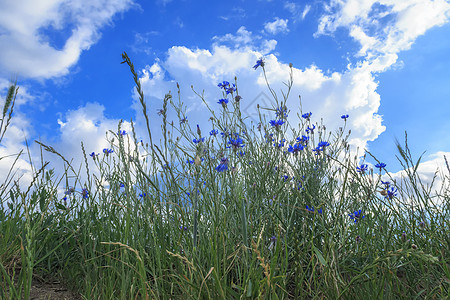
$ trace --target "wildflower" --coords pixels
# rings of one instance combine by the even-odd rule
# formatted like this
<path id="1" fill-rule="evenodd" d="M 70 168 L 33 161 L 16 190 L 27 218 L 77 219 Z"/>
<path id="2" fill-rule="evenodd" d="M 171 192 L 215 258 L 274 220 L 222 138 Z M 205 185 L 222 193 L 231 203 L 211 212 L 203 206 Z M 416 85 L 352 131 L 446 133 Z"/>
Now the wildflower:
<path id="1" fill-rule="evenodd" d="M 391 187 L 387 189 L 387 193 L 386 197 L 390 199 L 391 201 L 396 195 L 397 197 L 397 189 L 395 187 Z"/>
<path id="2" fill-rule="evenodd" d="M 234 151 L 235 150 L 238 148 L 246 146 L 243 143 L 243 141 L 241 137 L 240 139 L 236 133 L 236 139 L 234 139 L 230 138 L 228 142 L 231 146 L 227 147 L 228 148 L 233 147 Z"/>
<path id="3" fill-rule="evenodd" d="M 342 114 L 341 118 L 344 119 L 345 122 L 348 117 L 349 119 L 349 115 L 347 114 L 343 115 Z"/>
<path id="4" fill-rule="evenodd" d="M 235 84 L 231 84 L 233 85 L 226 88 L 223 89 L 225 90 L 227 95 L 236 91 Z"/>
<path id="5" fill-rule="evenodd" d="M 387 189 L 390 185 L 390 183 L 391 182 L 387 181 L 386 182 L 381 180 L 381 183 L 385 185 Z"/>
<path id="6" fill-rule="evenodd" d="M 285 123 L 283 120 L 279 119 L 280 120 L 272 120 L 270 121 L 270 125 L 275 127 L 277 128 Z"/>
<path id="7" fill-rule="evenodd" d="M 103 151 L 104 154 L 107 155 L 114 152 L 112 149 L 110 149 L 104 148 Z"/>
<path id="8" fill-rule="evenodd" d="M 235 97 L 235 102 L 241 102 L 239 101 L 243 98 L 242 97 L 238 95 L 236 96 Z"/>
<path id="9" fill-rule="evenodd" d="M 143 198 L 146 197 L 146 193 L 143 193 L 139 194 L 139 197 Z"/>
<path id="10" fill-rule="evenodd" d="M 289 145 L 288 152 L 295 154 L 304 149 L 304 146 L 299 143 L 293 145 Z"/>
<path id="11" fill-rule="evenodd" d="M 354 223 L 356 223 L 361 219 L 365 218 L 365 215 L 362 215 L 362 210 L 358 210 L 353 213 L 349 214 L 350 219 L 354 220 Z"/>
<path id="12" fill-rule="evenodd" d="M 211 130 L 209 134 L 211 135 L 209 136 L 215 136 L 220 132 L 216 129 L 212 129 L 214 130 Z"/>
<path id="13" fill-rule="evenodd" d="M 285 106 L 280 106 L 280 107 L 276 109 L 276 116 L 279 118 L 287 118 L 288 116 L 287 111 L 287 107 Z"/>
<path id="14" fill-rule="evenodd" d="M 66 190 L 64 194 L 66 195 L 70 195 L 75 192 L 75 189 L 73 187 L 69 187 L 67 191 Z"/>
<path id="15" fill-rule="evenodd" d="M 224 91 L 229 85 L 230 87 L 230 83 L 227 81 L 223 81 L 223 82 L 218 84 L 218 87 L 222 89 L 223 87 Z"/>
<path id="16" fill-rule="evenodd" d="M 98 154 L 97 154 L 94 152 L 93 151 L 90 155 L 94 160 L 95 158 Z"/>
<path id="17" fill-rule="evenodd" d="M 264 62 L 262 58 L 258 60 L 257 60 L 256 64 L 252 67 L 256 70 L 259 66 L 264 67 Z"/>
<path id="18" fill-rule="evenodd" d="M 314 212 L 314 207 L 310 207 L 307 205 L 306 204 L 306 209 L 310 212 Z"/>
<path id="19" fill-rule="evenodd" d="M 308 120 L 309 120 L 312 115 L 312 112 L 308 112 L 310 113 L 306 113 L 302 114 L 302 117 Z"/>
<path id="20" fill-rule="evenodd" d="M 277 237 L 273 235 L 270 239 L 271 241 L 271 242 L 275 243 L 277 241 Z"/>
<path id="21" fill-rule="evenodd" d="M 384 163 L 379 163 L 374 166 L 379 169 L 381 172 L 381 169 L 386 167 L 386 164 Z"/>
<path id="22" fill-rule="evenodd" d="M 119 129 L 118 134 L 119 135 L 123 136 L 127 134 L 128 133 L 124 130 L 120 131 Z"/>
<path id="23" fill-rule="evenodd" d="M 314 133 L 315 125 L 312 125 L 312 128 L 308 126 L 306 130 L 306 133 L 309 133 L 313 134 Z"/>
<path id="24" fill-rule="evenodd" d="M 194 160 L 187 159 L 186 163 L 187 162 L 189 164 L 193 164 L 194 162 Z"/>
<path id="25" fill-rule="evenodd" d="M 321 148 L 322 150 L 326 149 L 324 148 L 330 145 L 329 143 L 325 141 L 321 141 L 320 143 L 319 141 L 318 148 Z"/>
<path id="26" fill-rule="evenodd" d="M 215 167 L 216 171 L 221 172 L 225 172 L 223 171 L 228 170 L 228 159 L 226 158 L 222 158 L 220 163 L 216 168 Z"/>
<path id="27" fill-rule="evenodd" d="M 125 187 L 124 183 L 120 183 L 120 188 L 124 188 Z"/>
<path id="28" fill-rule="evenodd" d="M 202 138 L 197 139 L 195 138 L 193 139 L 193 143 L 197 144 L 203 142 L 204 142 L 205 138 L 204 137 Z"/>
<path id="29" fill-rule="evenodd" d="M 368 165 L 366 164 L 362 164 L 356 168 L 357 170 L 357 172 L 364 174 L 368 169 Z"/>
<path id="30" fill-rule="evenodd" d="M 180 124 L 183 124 L 187 122 L 187 117 L 183 117 L 180 121 Z"/>
<path id="31" fill-rule="evenodd" d="M 300 138 L 301 137 L 297 137 L 296 141 L 299 143 L 300 143 L 305 146 L 306 146 L 309 140 L 309 137 L 308 136 L 304 136 L 304 135 Z"/>
<path id="32" fill-rule="evenodd" d="M 83 189 L 82 190 L 82 197 L 85 199 L 87 199 L 89 195 L 89 191 L 85 188 Z"/>
<path id="33" fill-rule="evenodd" d="M 164 115 L 165 111 L 164 109 L 157 109 L 157 113 L 159 116 Z"/>
<path id="34" fill-rule="evenodd" d="M 238 154 L 238 156 L 242 157 L 245 156 L 245 152 L 243 151 L 239 151 Z"/>
<path id="35" fill-rule="evenodd" d="M 180 230 L 187 231 L 188 229 L 188 227 L 186 226 L 180 226 L 182 225 L 179 226 Z"/>
<path id="36" fill-rule="evenodd" d="M 220 100 L 216 103 L 222 104 L 223 107 L 225 107 L 228 102 L 228 99 L 224 98 L 222 99 L 218 99 Z"/>

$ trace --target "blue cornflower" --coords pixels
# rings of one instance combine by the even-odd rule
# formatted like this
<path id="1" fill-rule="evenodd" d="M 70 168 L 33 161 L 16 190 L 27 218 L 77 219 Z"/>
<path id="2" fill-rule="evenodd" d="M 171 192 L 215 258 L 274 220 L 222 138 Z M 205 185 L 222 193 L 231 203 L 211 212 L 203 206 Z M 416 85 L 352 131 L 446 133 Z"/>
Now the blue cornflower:
<path id="1" fill-rule="evenodd" d="M 222 104 L 223 107 L 225 107 L 228 102 L 228 99 L 224 98 L 222 99 L 221 99 L 216 103 Z"/>
<path id="2" fill-rule="evenodd" d="M 387 189 L 387 193 L 386 197 L 390 199 L 390 201 L 393 197 L 397 196 L 397 189 L 395 187 L 391 187 Z"/>
<path id="3" fill-rule="evenodd" d="M 354 220 L 354 223 L 356 223 L 361 219 L 365 218 L 365 215 L 362 215 L 362 210 L 358 210 L 353 213 L 349 214 L 350 219 Z"/>
<path id="4" fill-rule="evenodd" d="M 69 187 L 67 191 L 64 192 L 65 195 L 70 195 L 75 192 L 75 189 L 73 187 Z"/>
<path id="5" fill-rule="evenodd" d="M 82 197 L 85 199 L 87 199 L 89 195 L 89 191 L 85 188 L 83 189 L 82 190 Z"/>
<path id="6" fill-rule="evenodd" d="M 138 197 L 144 198 L 142 197 L 146 197 L 146 193 L 142 193 L 138 195 L 140 196 Z"/>
<path id="7" fill-rule="evenodd" d="M 187 162 L 189 164 L 193 164 L 195 161 L 192 159 L 193 160 L 187 159 L 186 163 Z"/>
<path id="8" fill-rule="evenodd" d="M 119 135 L 123 136 L 127 134 L 128 133 L 124 130 L 120 131 L 119 129 L 118 134 Z"/>
<path id="9" fill-rule="evenodd" d="M 315 127 L 316 129 L 315 125 L 312 125 L 312 128 L 308 126 L 306 130 L 306 133 L 310 133 L 313 134 L 314 132 Z"/>
<path id="10" fill-rule="evenodd" d="M 309 120 L 312 115 L 312 112 L 308 112 L 310 113 L 306 113 L 302 114 L 302 117 Z"/>
<path id="11" fill-rule="evenodd" d="M 216 129 L 212 129 L 214 130 L 211 130 L 209 134 L 211 135 L 209 136 L 215 136 L 220 132 Z"/>
<path id="12" fill-rule="evenodd" d="M 180 230 L 187 231 L 188 229 L 188 227 L 186 226 L 180 226 L 182 225 L 179 226 Z"/>
<path id="13" fill-rule="evenodd" d="M 268 143 L 272 141 L 274 141 L 273 136 L 273 134 L 268 134 L 270 135 L 265 134 L 264 136 L 266 140 L 267 144 Z"/>
<path id="14" fill-rule="evenodd" d="M 330 145 L 327 141 L 321 141 L 320 143 L 319 141 L 318 148 L 321 148 L 322 150 L 326 149 L 324 148 Z"/>
<path id="15" fill-rule="evenodd" d="M 232 84 L 232 87 L 231 85 L 228 87 L 227 87 L 223 89 L 227 92 L 225 93 L 228 94 L 232 93 L 236 91 L 235 84 Z"/>
<path id="16" fill-rule="evenodd" d="M 245 156 L 245 151 L 239 151 L 238 154 L 238 156 L 242 156 L 241 157 Z"/>
<path id="17" fill-rule="evenodd" d="M 95 152 L 94 152 L 93 151 L 90 155 L 94 160 L 97 155 Z"/>
<path id="18" fill-rule="evenodd" d="M 288 116 L 287 111 L 287 107 L 285 106 L 280 106 L 280 107 L 276 109 L 276 116 L 279 118 L 287 118 Z"/>
<path id="19" fill-rule="evenodd" d="M 283 178 L 285 183 L 289 178 L 289 176 L 288 175 L 284 175 Z"/>
<path id="20" fill-rule="evenodd" d="M 375 165 L 375 167 L 380 169 L 381 172 L 381 169 L 386 167 L 386 164 L 384 163 L 379 163 Z"/>
<path id="21" fill-rule="evenodd" d="M 283 120 L 279 119 L 280 120 L 270 120 L 270 125 L 275 127 L 277 128 L 285 123 Z"/>
<path id="22" fill-rule="evenodd" d="M 103 153 L 107 155 L 114 152 L 112 151 L 114 150 L 110 149 L 104 148 L 103 151 Z"/>
<path id="23" fill-rule="evenodd" d="M 275 143 L 273 144 L 275 148 L 276 147 L 280 148 L 284 147 L 285 139 L 281 139 L 279 143 Z"/>
<path id="24" fill-rule="evenodd" d="M 304 144 L 302 145 L 307 145 L 309 138 L 309 137 L 304 135 L 300 138 L 301 137 L 297 137 L 296 141 L 299 143 Z"/>
<path id="25" fill-rule="evenodd" d="M 231 84 L 227 81 L 223 81 L 223 82 L 218 84 L 219 89 L 220 88 L 224 88 L 224 89 Z"/>
<path id="26" fill-rule="evenodd" d="M 310 212 L 314 212 L 314 207 L 310 207 L 307 205 L 306 204 L 306 209 Z"/>
<path id="27" fill-rule="evenodd" d="M 120 183 L 120 188 L 124 188 L 125 187 L 124 183 Z"/>
<path id="28" fill-rule="evenodd" d="M 187 122 L 187 117 L 183 117 L 180 121 L 180 124 L 183 124 Z"/>
<path id="29" fill-rule="evenodd" d="M 275 243 L 277 241 L 277 237 L 275 236 L 273 236 L 270 238 L 271 242 Z"/>
<path id="30" fill-rule="evenodd" d="M 236 133 L 236 139 L 234 139 L 230 138 L 228 142 L 229 145 L 232 145 L 226 148 L 234 147 L 233 148 L 233 149 L 237 149 L 238 148 L 246 146 L 243 143 L 243 141 L 241 137 L 240 139 Z"/>
<path id="31" fill-rule="evenodd" d="M 385 185 L 387 187 L 391 186 L 390 185 L 390 182 L 389 181 L 385 181 L 381 180 L 381 183 Z"/>
<path id="32" fill-rule="evenodd" d="M 228 159 L 226 158 L 222 158 L 220 164 L 215 168 L 218 172 L 222 172 L 226 170 L 228 170 Z"/>
<path id="33" fill-rule="evenodd" d="M 347 114 L 343 115 L 340 117 L 346 121 L 347 118 L 349 118 L 349 115 Z"/>
<path id="34" fill-rule="evenodd" d="M 362 164 L 356 168 L 357 170 L 357 172 L 364 174 L 368 169 L 368 165 L 366 164 Z"/>
<path id="35" fill-rule="evenodd" d="M 193 139 L 193 143 L 197 144 L 201 142 L 204 142 L 205 138 L 204 137 L 202 138 L 197 139 L 195 138 Z"/>
<path id="36" fill-rule="evenodd" d="M 256 70 L 259 66 L 264 67 L 264 62 L 262 58 L 258 60 L 257 60 L 256 64 L 252 67 Z"/>
<path id="37" fill-rule="evenodd" d="M 304 149 L 304 146 L 299 143 L 293 145 L 289 145 L 288 152 L 295 154 Z"/>

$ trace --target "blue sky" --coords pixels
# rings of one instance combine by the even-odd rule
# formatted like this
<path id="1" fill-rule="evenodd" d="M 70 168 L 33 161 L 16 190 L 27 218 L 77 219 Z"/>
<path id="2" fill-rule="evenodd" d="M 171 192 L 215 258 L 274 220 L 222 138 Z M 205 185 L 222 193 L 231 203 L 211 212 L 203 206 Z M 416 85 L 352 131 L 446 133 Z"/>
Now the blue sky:
<path id="1" fill-rule="evenodd" d="M 116 130 L 118 121 L 123 118 L 127 129 L 131 118 L 137 121 L 137 127 L 145 138 L 140 110 L 133 88 L 132 78 L 126 66 L 120 64 L 123 50 L 128 53 L 141 77 L 152 121 L 152 127 L 157 132 L 160 126 L 156 110 L 161 107 L 164 94 L 170 91 L 176 96 L 176 82 L 180 83 L 184 103 L 191 126 L 198 123 L 209 132 L 207 120 L 210 114 L 190 89 L 191 84 L 198 91 L 204 90 L 206 100 L 217 112 L 222 108 L 215 102 L 222 97 L 216 83 L 237 77 L 243 104 L 252 115 L 260 92 L 267 92 L 260 70 L 251 69 L 258 58 L 265 57 L 269 80 L 277 92 L 288 78 L 289 62 L 294 65 L 294 87 L 288 103 L 292 118 L 298 110 L 298 95 L 302 96 L 303 111 L 313 111 L 313 121 L 323 119 L 330 131 L 343 125 L 340 115 L 348 113 L 350 117 L 346 126 L 352 130 L 351 144 L 362 149 L 367 148 L 394 172 L 402 170 L 395 158 L 395 139 L 402 141 L 406 129 L 413 155 L 417 157 L 426 150 L 423 172 L 429 175 L 437 166 L 443 166 L 443 155 L 450 157 L 449 121 L 450 101 L 450 3 L 444 0 L 378 1 L 371 0 L 313 1 L 171 1 L 95 0 L 87 1 L 38 0 L 2 0 L 0 4 L 0 91 L 3 101 L 10 78 L 18 78 L 20 92 L 11 129 L 0 147 L 0 156 L 16 153 L 24 147 L 24 138 L 43 140 L 77 162 L 81 160 L 80 140 L 84 141 L 87 151 L 100 152 L 107 144 L 104 133 L 109 129 Z M 7 170 L 9 160 L 0 161 L 0 170 Z M 39 158 L 38 148 L 35 144 L 31 148 L 34 157 Z M 24 171 L 28 168 L 25 156 L 19 164 Z"/>

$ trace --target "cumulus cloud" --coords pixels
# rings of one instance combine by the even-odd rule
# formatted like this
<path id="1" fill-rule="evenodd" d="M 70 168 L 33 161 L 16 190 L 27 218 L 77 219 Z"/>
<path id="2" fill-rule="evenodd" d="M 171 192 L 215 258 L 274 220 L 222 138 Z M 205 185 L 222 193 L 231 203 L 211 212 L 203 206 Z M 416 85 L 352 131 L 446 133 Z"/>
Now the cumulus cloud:
<path id="1" fill-rule="evenodd" d="M 269 22 L 265 23 L 264 27 L 265 31 L 274 35 L 280 33 L 285 33 L 289 32 L 288 24 L 288 20 L 286 19 L 281 19 L 277 17 L 273 22 Z"/>
<path id="2" fill-rule="evenodd" d="M 450 18 L 450 2 L 443 0 L 430 1 L 426 0 L 397 1 L 393 0 L 367 0 L 361 1 L 349 0 L 347 1 L 333 1 L 325 7 L 328 12 L 321 17 L 316 35 L 327 34 L 333 34 L 340 27 L 348 28 L 351 37 L 360 43 L 361 47 L 357 55 L 370 59 L 377 59 L 381 56 L 388 56 L 395 57 L 394 62 L 387 59 L 381 67 L 381 71 L 395 63 L 397 53 L 409 49 L 416 39 L 431 28 L 444 25 Z"/>
<path id="3" fill-rule="evenodd" d="M 82 51 L 89 49 L 100 37 L 100 29 L 107 24 L 110 24 L 113 16 L 128 9 L 132 4 L 132 0 L 96 0 L 87 2 L 80 0 L 69 1 L 57 0 L 34 1 L 30 0 L 20 0 L 16 1 L 0 1 L 0 50 L 2 54 L 0 58 L 0 65 L 3 72 L 17 74 L 22 78 L 26 77 L 35 78 L 49 78 L 64 75 L 69 72 L 69 68 L 77 62 Z M 46 31 L 67 32 L 63 47 L 59 49 L 49 41 Z"/>
<path id="4" fill-rule="evenodd" d="M 263 39 L 260 35 L 254 34 L 246 29 L 244 26 L 241 26 L 235 34 L 228 33 L 222 36 L 215 36 L 212 38 L 213 42 L 213 47 L 220 45 L 225 46 L 236 48 L 243 48 L 249 51 L 255 50 L 260 52 L 265 55 L 275 49 L 277 42 L 276 40 L 269 40 Z"/>

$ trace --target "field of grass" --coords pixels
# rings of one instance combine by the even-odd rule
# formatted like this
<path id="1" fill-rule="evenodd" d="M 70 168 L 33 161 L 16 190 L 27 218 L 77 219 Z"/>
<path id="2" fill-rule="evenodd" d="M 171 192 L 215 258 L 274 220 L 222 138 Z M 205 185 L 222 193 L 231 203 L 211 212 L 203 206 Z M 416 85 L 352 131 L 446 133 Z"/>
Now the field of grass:
<path id="1" fill-rule="evenodd" d="M 31 284 L 34 277 L 57 279 L 86 299 L 419 299 L 442 299 L 450 297 L 450 218 L 449 169 L 443 166 L 441 190 L 423 183 L 417 172 L 419 161 L 412 158 L 407 145 L 398 145 L 398 157 L 406 171 L 402 180 L 393 180 L 382 161 L 372 167 L 356 156 L 348 144 L 347 115 L 342 116 L 342 129 L 329 133 L 322 124 L 313 123 L 308 112 L 298 115 L 298 124 L 288 123 L 289 108 L 286 104 L 292 82 L 292 74 L 281 99 L 267 84 L 274 101 L 267 114 L 275 118 L 268 120 L 261 107 L 259 122 L 251 123 L 240 111 L 241 98 L 236 83 L 221 82 L 217 90 L 224 96 L 211 111 L 210 128 L 201 128 L 185 115 L 186 108 L 179 96 L 166 95 L 162 109 L 158 113 L 161 123 L 162 141 L 153 141 L 149 118 L 155 127 L 156 112 L 148 112 L 137 74 L 128 56 L 123 53 L 124 64 L 130 68 L 135 81 L 148 131 L 145 141 L 137 140 L 135 131 L 125 132 L 119 123 L 117 130 L 107 133 L 111 147 L 88 154 L 83 145 L 84 169 L 74 165 L 51 146 L 40 143 L 42 150 L 65 162 L 64 176 L 57 176 L 48 163 L 33 164 L 34 178 L 27 189 L 20 189 L 10 175 L 0 188 L 0 298 L 5 299 L 30 299 Z M 6 99 L 0 131 L 2 138 L 12 114 L 16 89 L 13 84 Z M 265 74 L 264 61 L 258 61 L 254 68 Z M 168 121 L 167 112 L 172 109 L 179 119 Z"/>

